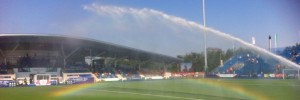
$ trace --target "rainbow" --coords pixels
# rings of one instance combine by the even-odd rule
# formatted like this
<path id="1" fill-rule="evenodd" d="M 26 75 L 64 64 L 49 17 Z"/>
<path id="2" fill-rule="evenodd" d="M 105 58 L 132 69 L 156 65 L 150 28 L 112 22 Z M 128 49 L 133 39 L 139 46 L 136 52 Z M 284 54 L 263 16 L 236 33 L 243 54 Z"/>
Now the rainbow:
<path id="1" fill-rule="evenodd" d="M 53 92 L 52 95 L 53 96 L 58 97 L 70 95 L 81 91 L 85 89 L 89 88 L 95 85 L 96 84 L 78 84 L 74 85 L 62 86 L 56 86 L 62 89 L 58 89 L 58 90 Z"/>
<path id="2" fill-rule="evenodd" d="M 222 82 L 222 80 L 216 79 L 190 79 L 186 81 L 191 82 L 189 83 L 194 84 L 198 85 L 202 87 L 206 87 L 208 89 L 216 89 L 211 91 L 216 92 L 222 92 L 220 93 L 213 93 L 213 95 L 212 94 L 211 92 L 204 92 L 200 94 L 202 94 L 216 96 L 220 97 L 237 98 L 242 99 L 261 100 L 266 100 L 270 99 L 268 98 L 261 93 L 257 92 L 258 91 L 253 91 L 245 89 L 244 87 L 238 84 L 231 84 L 227 82 Z M 61 88 L 53 92 L 51 96 L 60 97 L 71 95 L 87 89 L 90 89 L 95 86 L 97 86 L 100 84 L 79 84 L 75 85 L 61 86 L 57 86 L 57 87 Z M 232 92 L 230 96 L 226 95 L 226 92 L 225 95 L 223 93 L 224 91 L 227 92 Z M 236 95 L 231 95 L 234 94 Z"/>
<path id="3" fill-rule="evenodd" d="M 219 79 L 200 79 L 200 80 L 198 79 L 194 80 L 196 79 L 191 79 L 188 81 L 193 82 L 195 82 L 202 85 L 206 86 L 210 88 L 216 88 L 214 89 L 224 90 L 235 93 L 236 93 L 238 97 L 239 96 L 245 97 L 246 98 L 236 97 L 237 98 L 243 99 L 260 100 L 268 100 L 268 98 L 261 93 L 256 92 L 258 91 L 253 91 L 245 89 L 244 86 L 239 85 L 241 84 L 231 84 L 227 82 L 222 82 L 222 78 L 221 80 Z"/>

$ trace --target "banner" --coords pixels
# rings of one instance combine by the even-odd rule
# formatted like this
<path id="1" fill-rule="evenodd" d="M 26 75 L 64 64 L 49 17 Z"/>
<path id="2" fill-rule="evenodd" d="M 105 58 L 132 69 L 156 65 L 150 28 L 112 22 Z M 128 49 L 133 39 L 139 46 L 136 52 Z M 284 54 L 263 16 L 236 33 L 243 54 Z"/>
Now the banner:
<path id="1" fill-rule="evenodd" d="M 278 78 L 283 78 L 284 75 L 282 74 L 275 74 L 275 77 Z"/>
<path id="2" fill-rule="evenodd" d="M 11 80 L 0 80 L 0 87 L 11 87 L 12 86 L 11 83 L 15 83 Z"/>
<path id="3" fill-rule="evenodd" d="M 257 74 L 258 79 L 259 78 L 262 78 L 263 76 L 263 74 Z"/>
<path id="4" fill-rule="evenodd" d="M 66 81 L 72 81 L 72 84 L 76 84 L 87 83 L 93 83 L 94 81 L 94 79 L 91 74 L 79 74 L 79 77 L 75 78 L 76 77 L 72 78 L 70 78 Z"/>
<path id="5" fill-rule="evenodd" d="M 237 76 L 237 74 L 217 74 L 218 77 L 227 78 L 232 78 Z"/>
<path id="6" fill-rule="evenodd" d="M 267 78 L 269 77 L 269 74 L 264 74 L 264 77 Z"/>
<path id="7" fill-rule="evenodd" d="M 291 79 L 295 79 L 297 76 L 297 74 L 288 74 L 287 73 L 286 78 Z"/>
<path id="8" fill-rule="evenodd" d="M 271 78 L 275 78 L 275 74 L 269 74 L 270 79 Z"/>
<path id="9" fill-rule="evenodd" d="M 241 74 L 237 76 L 240 78 L 248 78 L 252 77 L 248 74 Z"/>

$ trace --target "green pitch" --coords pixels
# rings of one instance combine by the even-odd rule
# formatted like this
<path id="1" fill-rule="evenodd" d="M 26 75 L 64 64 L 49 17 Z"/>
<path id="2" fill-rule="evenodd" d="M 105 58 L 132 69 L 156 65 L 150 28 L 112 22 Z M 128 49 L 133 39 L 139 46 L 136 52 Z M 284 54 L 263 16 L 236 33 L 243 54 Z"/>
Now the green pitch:
<path id="1" fill-rule="evenodd" d="M 164 80 L 142 81 L 118 82 L 104 82 L 93 84 L 71 85 L 48 86 L 30 87 L 1 88 L 0 89 L 0 96 L 1 100 L 243 100 L 247 99 L 266 100 L 299 100 L 300 96 L 300 80 L 275 80 L 253 79 L 178 79 L 176 80 Z"/>

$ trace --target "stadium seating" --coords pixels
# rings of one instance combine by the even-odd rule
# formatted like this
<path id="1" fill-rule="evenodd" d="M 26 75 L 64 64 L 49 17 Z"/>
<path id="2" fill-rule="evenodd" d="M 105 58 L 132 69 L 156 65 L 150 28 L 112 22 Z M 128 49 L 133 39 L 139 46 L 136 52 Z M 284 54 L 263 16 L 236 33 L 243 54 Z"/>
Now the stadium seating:
<path id="1" fill-rule="evenodd" d="M 90 69 L 90 68 L 87 64 L 81 63 L 74 64 L 76 63 L 72 64 L 68 64 L 64 70 L 63 71 L 63 72 L 68 73 L 78 73 L 91 72 Z"/>
<path id="2" fill-rule="evenodd" d="M 249 52 L 245 52 L 247 53 L 243 53 L 237 54 L 230 58 L 229 60 L 225 62 L 223 66 L 220 66 L 214 70 L 215 72 L 222 73 L 228 73 L 245 74 L 251 74 L 268 73 L 272 73 L 276 72 L 276 61 L 274 60 L 269 60 L 267 61 L 261 57 L 259 57 L 259 56 Z"/>
<path id="3" fill-rule="evenodd" d="M 284 50 L 279 54 L 282 56 L 298 64 L 300 64 L 300 44 L 296 44 L 296 46 L 288 47 L 284 49 L 286 50 Z"/>

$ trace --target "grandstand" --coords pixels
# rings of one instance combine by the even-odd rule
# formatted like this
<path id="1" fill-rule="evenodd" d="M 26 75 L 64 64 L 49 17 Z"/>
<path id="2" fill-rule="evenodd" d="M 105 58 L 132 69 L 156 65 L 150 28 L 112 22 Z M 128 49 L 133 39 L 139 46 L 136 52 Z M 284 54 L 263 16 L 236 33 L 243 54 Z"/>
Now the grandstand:
<path id="1" fill-rule="evenodd" d="M 218 71 L 222 73 L 228 73 L 245 74 L 250 74 L 267 73 L 271 73 L 276 72 L 276 68 L 275 70 L 274 66 L 277 66 L 271 63 L 266 63 L 266 61 L 262 58 L 251 53 L 241 53 L 243 54 L 238 54 L 230 58 L 230 60 L 226 61 L 224 65 L 217 68 Z"/>
<path id="2" fill-rule="evenodd" d="M 300 44 L 299 43 L 294 46 L 285 48 L 282 52 L 281 55 L 286 58 L 296 63 L 300 64 Z"/>
<path id="3" fill-rule="evenodd" d="M 234 55 L 227 61 L 222 65 L 218 67 L 213 71 L 214 73 L 225 74 L 236 74 L 238 78 L 239 77 L 249 77 L 247 78 L 253 77 L 257 78 L 258 77 L 266 77 L 271 76 L 268 74 L 272 74 L 271 77 L 281 78 L 284 76 L 288 76 L 289 74 L 283 72 L 285 69 L 298 71 L 296 69 L 281 63 L 278 61 L 274 59 L 267 57 L 262 54 L 247 50 L 246 50 L 242 52 L 239 52 Z M 300 55 L 300 51 L 299 47 L 295 46 L 293 47 L 288 47 L 280 54 L 284 57 L 296 63 L 300 64 L 300 58 L 299 53 Z M 298 75 L 291 75 L 293 76 L 293 77 Z M 296 74 L 296 72 L 292 73 Z M 287 75 L 282 75 L 285 74 Z M 278 77 L 275 76 L 277 75 Z"/>
<path id="4" fill-rule="evenodd" d="M 60 82 L 65 82 L 70 79 L 74 79 L 74 76 L 79 77 L 84 77 L 86 76 L 96 78 L 98 77 L 91 73 L 99 73 L 97 74 L 108 73 L 114 74 L 121 73 L 127 73 L 133 70 L 133 69 L 129 67 L 125 67 L 121 64 L 118 64 L 118 68 L 116 63 L 108 63 L 109 59 L 118 60 L 122 59 L 131 60 L 136 60 L 140 62 L 147 61 L 159 62 L 164 63 L 178 63 L 181 61 L 179 59 L 168 56 L 163 55 L 127 47 L 96 40 L 87 39 L 83 38 L 66 36 L 46 35 L 26 34 L 2 34 L 0 37 L 0 74 L 14 74 L 16 78 L 20 78 L 27 79 L 28 83 L 32 84 L 32 77 L 36 74 L 49 74 L 53 77 L 57 77 Z M 64 78 L 64 76 L 68 78 Z"/>

